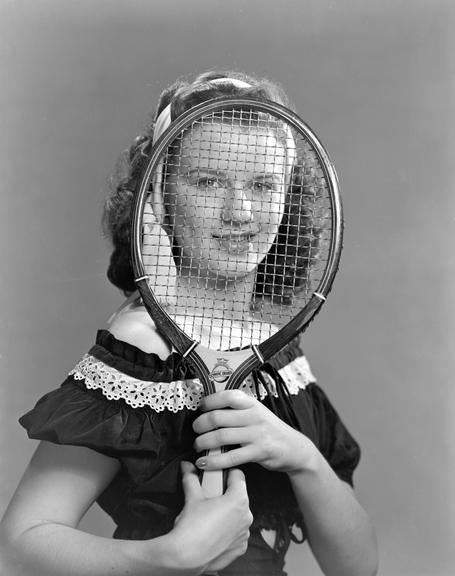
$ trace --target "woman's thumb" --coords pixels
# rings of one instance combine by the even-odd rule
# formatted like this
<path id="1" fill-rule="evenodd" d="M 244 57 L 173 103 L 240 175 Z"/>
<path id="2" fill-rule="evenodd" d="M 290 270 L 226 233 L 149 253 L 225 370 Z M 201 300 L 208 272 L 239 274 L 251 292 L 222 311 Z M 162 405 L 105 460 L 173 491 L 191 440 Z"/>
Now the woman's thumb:
<path id="1" fill-rule="evenodd" d="M 197 471 L 194 465 L 186 461 L 181 461 L 182 479 L 182 485 L 185 497 L 185 501 L 187 502 L 191 500 L 198 499 L 202 496 L 202 491 Z"/>

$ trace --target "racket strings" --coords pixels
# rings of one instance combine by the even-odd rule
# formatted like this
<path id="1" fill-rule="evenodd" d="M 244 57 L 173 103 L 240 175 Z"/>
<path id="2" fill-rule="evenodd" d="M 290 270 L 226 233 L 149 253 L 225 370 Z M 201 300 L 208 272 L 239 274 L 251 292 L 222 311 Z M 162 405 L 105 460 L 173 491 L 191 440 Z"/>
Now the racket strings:
<path id="1" fill-rule="evenodd" d="M 183 130 L 169 147 L 150 178 L 150 189 L 144 211 L 142 231 L 142 255 L 152 291 L 159 291 L 168 313 L 188 335 L 213 349 L 233 349 L 260 343 L 289 321 L 310 299 L 326 270 L 332 231 L 332 209 L 326 176 L 317 154 L 306 138 L 280 117 L 250 109 L 218 111 L 199 119 Z"/>

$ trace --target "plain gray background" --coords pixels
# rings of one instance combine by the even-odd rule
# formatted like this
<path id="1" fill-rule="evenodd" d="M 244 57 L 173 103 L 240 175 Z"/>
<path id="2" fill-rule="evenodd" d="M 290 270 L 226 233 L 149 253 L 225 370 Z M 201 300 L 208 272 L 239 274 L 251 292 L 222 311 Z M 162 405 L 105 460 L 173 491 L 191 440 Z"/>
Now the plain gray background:
<path id="1" fill-rule="evenodd" d="M 160 91 L 181 74 L 193 74 L 212 68 L 234 68 L 268 76 L 284 85 L 303 118 L 314 128 L 335 161 L 341 182 L 346 216 L 346 238 L 340 273 L 326 307 L 303 339 L 314 372 L 363 448 L 363 459 L 356 475 L 357 494 L 377 526 L 382 575 L 455 575 L 454 423 L 454 234 L 455 222 L 454 181 L 455 3 L 451 0 L 165 0 L 1 0 L 0 5 L 1 108 L 0 153 L 2 187 L 1 218 L 1 418 L 0 451 L 2 472 L 0 514 L 6 505 L 35 446 L 16 421 L 45 392 L 58 385 L 93 340 L 94 335 L 122 298 L 104 279 L 109 249 L 98 228 L 107 179 L 121 150 L 129 144 L 153 110 Z M 315 576 L 320 573 L 305 546 L 292 546 L 287 567 L 290 576 Z M 113 525 L 95 508 L 84 521 L 85 529 L 109 536 Z"/>

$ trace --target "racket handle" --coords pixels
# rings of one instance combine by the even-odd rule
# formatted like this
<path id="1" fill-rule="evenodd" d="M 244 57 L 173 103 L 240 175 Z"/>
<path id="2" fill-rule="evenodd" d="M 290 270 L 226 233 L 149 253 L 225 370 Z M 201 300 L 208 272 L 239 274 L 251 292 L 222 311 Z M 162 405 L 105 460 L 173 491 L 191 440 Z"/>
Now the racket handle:
<path id="1" fill-rule="evenodd" d="M 225 485 L 225 475 L 224 470 L 216 470 L 212 471 L 202 471 L 201 484 L 205 497 L 216 497 L 221 495 L 224 493 Z M 222 447 L 217 449 L 213 449 L 207 452 L 206 455 L 215 455 L 223 453 Z M 212 572 L 204 572 L 202 576 L 219 576 L 218 572 L 214 571 Z"/>
<path id="2" fill-rule="evenodd" d="M 215 497 L 220 496 L 224 493 L 225 489 L 225 475 L 224 470 L 212 470 L 208 471 L 203 471 L 202 475 L 201 484 L 203 492 L 206 497 Z M 223 452 L 222 448 L 211 449 L 207 454 L 208 456 L 217 455 L 221 454 Z"/>

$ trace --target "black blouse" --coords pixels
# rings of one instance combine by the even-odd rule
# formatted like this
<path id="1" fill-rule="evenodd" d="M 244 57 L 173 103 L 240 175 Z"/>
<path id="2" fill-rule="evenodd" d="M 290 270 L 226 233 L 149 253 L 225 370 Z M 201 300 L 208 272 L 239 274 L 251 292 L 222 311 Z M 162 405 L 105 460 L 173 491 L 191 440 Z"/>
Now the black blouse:
<path id="1" fill-rule="evenodd" d="M 180 465 L 181 460 L 194 461 L 198 456 L 192 447 L 196 437 L 191 424 L 200 413 L 196 406 L 202 392 L 192 369 L 179 354 L 174 352 L 165 360 L 118 340 L 105 329 L 97 333 L 96 343 L 60 387 L 41 398 L 32 410 L 20 418 L 20 423 L 27 429 L 29 437 L 61 444 L 84 446 L 118 460 L 121 465 L 117 474 L 98 499 L 99 505 L 110 515 L 117 526 L 113 537 L 125 539 L 149 539 L 169 532 L 183 505 Z M 315 382 L 310 371 L 302 370 L 306 362 L 298 343 L 294 341 L 250 377 L 247 390 L 286 421 L 311 439 L 341 479 L 352 484 L 352 475 L 360 456 L 359 446 L 343 424 L 324 392 Z M 282 574 L 280 567 L 270 571 L 256 563 L 256 556 L 263 558 L 272 552 L 282 568 L 284 554 L 291 540 L 302 542 L 305 538 L 305 525 L 286 473 L 269 471 L 253 463 L 242 467 L 246 476 L 250 505 L 254 517 L 249 548 L 242 562 L 253 561 L 259 574 Z M 267 550 L 258 540 L 261 528 L 277 530 L 278 535 L 274 550 Z M 231 572 L 230 567 L 222 574 L 257 573 L 242 567 L 243 572 Z M 299 530 L 299 538 L 292 532 L 295 525 Z"/>

